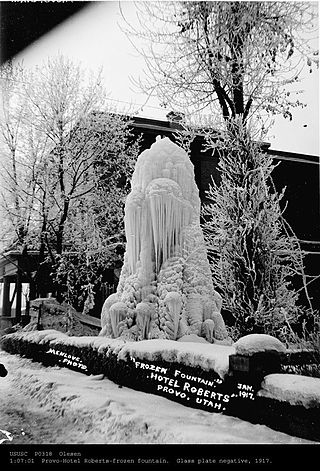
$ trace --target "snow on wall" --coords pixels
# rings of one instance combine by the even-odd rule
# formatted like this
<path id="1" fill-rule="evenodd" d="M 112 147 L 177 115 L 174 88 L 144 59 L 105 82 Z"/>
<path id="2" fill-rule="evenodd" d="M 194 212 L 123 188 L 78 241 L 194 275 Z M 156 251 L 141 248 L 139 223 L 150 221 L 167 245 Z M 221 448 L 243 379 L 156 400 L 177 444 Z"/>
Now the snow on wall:
<path id="1" fill-rule="evenodd" d="M 79 348 L 89 346 L 101 353 L 105 352 L 109 350 L 117 352 L 121 349 L 125 342 L 120 339 L 113 339 L 106 337 L 85 336 L 81 337 L 62 337 L 62 338 L 58 336 L 50 341 L 50 345 L 60 344 L 65 345 L 75 346 Z"/>
<path id="2" fill-rule="evenodd" d="M 265 377 L 257 396 L 278 400 L 279 401 L 288 402 L 292 405 L 301 405 L 306 408 L 319 407 L 320 401 L 320 379 L 306 376 L 290 374 L 270 374 Z"/>
<path id="3" fill-rule="evenodd" d="M 200 367 L 205 370 L 213 370 L 223 379 L 229 370 L 229 355 L 234 354 L 235 350 L 233 346 L 211 344 L 202 339 L 204 343 L 193 341 L 185 341 L 178 342 L 165 339 L 157 339 L 128 342 L 120 338 L 116 339 L 100 336 L 96 336 L 70 337 L 60 332 L 51 330 L 45 331 L 19 332 L 8 334 L 7 337 L 17 339 L 21 339 L 41 344 L 45 342 L 49 342 L 50 348 L 59 345 L 83 347 L 89 346 L 101 353 L 112 353 L 117 355 L 118 360 L 122 360 L 126 361 L 129 357 L 142 360 L 157 361 L 176 362 L 186 366 L 196 367 Z"/>
<path id="4" fill-rule="evenodd" d="M 121 338 L 130 341 L 158 338 L 177 340 L 183 336 L 192 334 L 204 337 L 212 343 L 216 340 L 230 342 L 224 323 L 220 314 L 221 302 L 217 302 L 219 296 L 214 290 L 202 231 L 200 225 L 200 202 L 199 193 L 194 177 L 194 168 L 186 152 L 167 138 L 162 139 L 158 137 L 156 142 L 148 149 L 141 153 L 137 160 L 131 183 L 131 191 L 126 200 L 124 221 L 127 242 L 125 255 L 117 292 L 107 299 L 102 310 L 100 335 L 112 338 Z M 213 322 L 204 324 L 209 319 Z"/>
<path id="5" fill-rule="evenodd" d="M 12 336 L 15 338 L 20 339 L 20 338 L 27 341 L 37 343 L 44 343 L 47 341 L 55 340 L 59 340 L 70 339 L 67 334 L 53 329 L 46 329 L 48 330 L 26 332 L 20 331 L 8 335 L 9 337 Z"/>
<path id="6" fill-rule="evenodd" d="M 237 354 L 246 355 L 248 356 L 258 352 L 262 352 L 271 351 L 275 352 L 282 353 L 286 352 L 286 348 L 284 344 L 276 338 L 272 336 L 265 334 L 250 334 L 240 338 L 234 345 Z"/>
<path id="7" fill-rule="evenodd" d="M 168 362 L 176 362 L 188 366 L 195 367 L 199 366 L 205 370 L 214 370 L 222 379 L 229 372 L 229 355 L 234 354 L 235 350 L 233 346 L 219 345 L 214 345 L 207 343 L 181 342 L 176 342 L 171 340 L 161 339 L 154 339 L 145 341 L 125 343 L 118 354 L 118 359 L 125 359 L 128 355 L 138 360 L 157 361 L 162 360 Z"/>

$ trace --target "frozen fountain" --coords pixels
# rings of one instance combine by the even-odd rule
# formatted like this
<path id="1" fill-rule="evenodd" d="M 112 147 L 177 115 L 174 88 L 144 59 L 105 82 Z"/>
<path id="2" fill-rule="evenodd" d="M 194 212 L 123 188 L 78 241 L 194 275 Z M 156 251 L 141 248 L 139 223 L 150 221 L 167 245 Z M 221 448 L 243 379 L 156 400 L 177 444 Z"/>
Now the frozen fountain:
<path id="1" fill-rule="evenodd" d="M 156 141 L 149 149 L 142 152 L 137 160 L 131 183 L 131 191 L 126 200 L 124 221 L 127 244 L 117 292 L 108 297 L 102 309 L 100 335 L 115 338 L 120 337 L 128 340 L 161 339 L 180 340 L 196 339 L 213 343 L 221 343 L 228 342 L 227 333 L 221 313 L 222 300 L 219 294 L 214 291 L 202 230 L 200 226 L 200 202 L 199 193 L 194 177 L 194 168 L 186 152 L 167 138 L 157 137 Z"/>

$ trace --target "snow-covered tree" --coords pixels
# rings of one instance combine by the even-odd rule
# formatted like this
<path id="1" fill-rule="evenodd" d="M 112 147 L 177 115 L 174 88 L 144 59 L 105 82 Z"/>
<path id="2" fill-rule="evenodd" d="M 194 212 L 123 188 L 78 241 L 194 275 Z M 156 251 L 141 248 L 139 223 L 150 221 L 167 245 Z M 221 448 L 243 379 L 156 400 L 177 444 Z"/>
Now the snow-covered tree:
<path id="1" fill-rule="evenodd" d="M 303 65 L 307 65 L 311 71 L 318 62 L 318 52 L 311 47 L 310 39 L 317 36 L 317 9 L 314 2 L 224 1 L 186 1 L 164 2 L 136 2 L 138 27 L 128 25 L 127 30 L 135 45 L 144 58 L 146 66 L 145 75 L 139 82 L 139 86 L 147 93 L 156 92 L 163 106 L 178 111 L 193 113 L 204 110 L 212 114 L 221 114 L 227 119 L 240 115 L 246 120 L 255 113 L 263 110 L 290 118 L 292 107 L 301 105 L 297 95 L 288 93 L 287 85 L 298 81 Z"/>
<path id="2" fill-rule="evenodd" d="M 229 128 L 228 133 L 224 133 L 219 145 L 219 153 L 224 156 L 218 160 L 221 179 L 219 184 L 213 181 L 207 195 L 208 201 L 203 210 L 205 235 L 207 240 L 214 284 L 223 295 L 224 301 L 224 309 L 231 314 L 234 320 L 234 337 L 256 332 L 263 332 L 283 338 L 287 330 L 286 325 L 296 322 L 302 311 L 297 305 L 298 295 L 292 284 L 293 279 L 302 272 L 302 258 L 298 240 L 284 221 L 280 205 L 284 192 L 278 195 L 273 185 L 271 175 L 275 166 L 272 157 L 263 152 L 259 143 L 254 143 L 248 130 L 240 120 L 236 129 Z"/>
<path id="3" fill-rule="evenodd" d="M 24 125 L 27 113 L 26 97 L 24 93 L 24 88 L 27 80 L 25 72 L 21 66 L 15 66 L 10 62 L 1 68 L 1 117 L 0 121 L 1 169 L 1 210 L 6 223 L 4 230 L 4 238 L 8 243 L 13 242 L 13 237 L 23 244 L 30 228 L 31 217 L 34 198 L 34 190 L 29 163 L 35 166 L 35 155 L 28 152 L 30 148 L 29 136 Z"/>
<path id="4" fill-rule="evenodd" d="M 1 154 L 0 164 L 1 168 L 0 184 L 1 190 L 0 198 L 1 228 L 1 250 L 18 249 L 25 255 L 28 249 L 39 249 L 40 254 L 44 254 L 44 243 L 43 238 L 46 228 L 46 195 L 39 183 L 48 176 L 43 174 L 44 164 L 47 153 L 47 138 L 31 124 L 30 111 L 27 95 L 30 85 L 30 76 L 21 64 L 15 65 L 10 62 L 3 65 L 0 72 L 1 90 L 0 150 Z M 27 278 L 31 286 L 31 292 L 35 293 L 34 269 L 27 263 L 24 268 L 24 274 Z M 42 271 L 39 263 L 38 270 Z"/>
<path id="5" fill-rule="evenodd" d="M 65 238 L 63 250 L 59 257 L 59 266 L 57 274 L 57 278 L 66 288 L 65 294 L 69 302 L 80 310 L 84 309 L 87 313 L 94 305 L 95 293 L 103 281 L 103 275 L 106 269 L 113 268 L 122 262 L 125 242 L 123 216 L 125 199 L 129 191 L 130 181 L 139 148 L 139 140 L 133 138 L 130 128 L 130 121 L 116 114 L 94 113 L 89 121 L 85 124 L 86 130 L 79 128 L 79 134 L 85 139 L 92 139 L 91 146 L 94 159 L 94 164 L 87 173 L 86 177 L 90 183 L 90 190 L 74 201 L 65 226 Z"/>
<path id="6" fill-rule="evenodd" d="M 41 282 L 41 271 L 47 262 L 51 265 L 53 280 L 58 275 L 56 279 L 56 293 L 61 296 L 67 291 L 70 278 L 64 277 L 63 270 L 66 253 L 78 254 L 77 267 L 83 263 L 83 257 L 87 266 L 94 250 L 103 258 L 104 268 L 112 262 L 112 258 L 119 258 L 109 246 L 121 241 L 121 229 L 122 201 L 127 188 L 127 183 L 137 152 L 138 143 L 132 144 L 128 120 L 108 110 L 105 104 L 105 93 L 101 80 L 101 73 L 96 77 L 91 76 L 79 66 L 62 56 L 50 59 L 42 66 L 27 72 L 20 66 L 6 66 L 0 71 L 4 86 L 2 90 L 2 119 L 1 131 L 3 178 L 3 190 L 1 196 L 2 211 L 11 225 L 7 229 L 8 239 L 26 255 L 31 248 L 39 252 L 39 264 L 33 280 L 36 285 Z M 87 287 L 82 283 L 79 289 L 85 292 Z M 104 270 L 100 260 L 99 271 Z M 80 280 L 75 276 L 75 285 Z M 84 215 L 87 223 L 82 223 Z"/>

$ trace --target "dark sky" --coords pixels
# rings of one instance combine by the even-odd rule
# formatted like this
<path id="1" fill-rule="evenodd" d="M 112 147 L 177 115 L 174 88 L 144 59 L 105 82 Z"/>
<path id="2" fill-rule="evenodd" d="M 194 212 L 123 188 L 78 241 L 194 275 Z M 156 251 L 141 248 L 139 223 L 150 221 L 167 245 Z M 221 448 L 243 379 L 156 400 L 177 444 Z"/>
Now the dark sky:
<path id="1" fill-rule="evenodd" d="M 37 2 L 0 2 L 0 53 L 1 63 L 5 62 L 16 55 L 33 42 L 62 22 L 93 2 L 86 2 L 88 1 L 48 2 L 35 1 Z"/>

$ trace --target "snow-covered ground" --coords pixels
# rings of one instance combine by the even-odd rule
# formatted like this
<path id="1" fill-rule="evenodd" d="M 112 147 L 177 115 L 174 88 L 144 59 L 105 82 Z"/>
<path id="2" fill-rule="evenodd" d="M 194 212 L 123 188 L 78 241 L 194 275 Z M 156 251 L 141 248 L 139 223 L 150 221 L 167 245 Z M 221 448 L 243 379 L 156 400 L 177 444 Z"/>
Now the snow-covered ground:
<path id="1" fill-rule="evenodd" d="M 91 377 L 64 368 L 56 367 L 47 368 L 38 363 L 0 351 L 0 362 L 6 366 L 9 374 L 4 378 L 0 378 L 0 391 L 2 403 L 0 418 L 0 429 L 12 433 L 12 444 L 28 443 L 33 444 L 205 444 L 310 444 L 317 443 L 275 431 L 263 425 L 254 425 L 236 418 L 189 408 L 161 397 L 121 387 L 110 381 L 99 377 Z"/>

